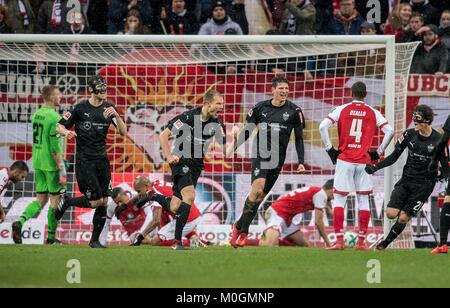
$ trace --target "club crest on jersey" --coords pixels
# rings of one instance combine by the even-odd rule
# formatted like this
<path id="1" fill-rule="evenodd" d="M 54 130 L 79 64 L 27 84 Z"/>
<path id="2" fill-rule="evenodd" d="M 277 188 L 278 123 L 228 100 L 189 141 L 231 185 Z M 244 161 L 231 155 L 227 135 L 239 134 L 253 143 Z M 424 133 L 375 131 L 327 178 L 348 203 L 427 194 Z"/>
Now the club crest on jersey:
<path id="1" fill-rule="evenodd" d="M 286 122 L 289 118 L 290 117 L 288 113 L 286 111 L 283 115 L 284 122 L 285 120 Z"/>
<path id="2" fill-rule="evenodd" d="M 72 115 L 70 112 L 66 112 L 63 117 L 66 121 L 70 119 Z"/>
<path id="3" fill-rule="evenodd" d="M 433 152 L 435 148 L 433 144 L 430 144 L 430 146 L 429 144 L 427 148 L 429 153 L 432 153 Z"/>
<path id="4" fill-rule="evenodd" d="M 262 123 L 261 124 L 261 129 L 263 130 L 267 130 L 268 126 L 268 124 L 264 122 Z"/>
<path id="5" fill-rule="evenodd" d="M 398 140 L 398 143 L 401 144 L 404 140 L 404 138 L 405 140 L 404 135 L 401 135 Z"/>
<path id="6" fill-rule="evenodd" d="M 254 175 L 255 177 L 259 175 L 260 173 L 260 169 L 258 168 L 257 167 L 254 171 Z"/>
<path id="7" fill-rule="evenodd" d="M 129 220 L 133 220 L 135 217 L 136 216 L 132 213 L 130 213 L 127 215 L 127 219 Z"/>
<path id="8" fill-rule="evenodd" d="M 187 174 L 189 172 L 190 168 L 187 166 L 183 166 L 182 170 L 184 174 Z"/>
<path id="9" fill-rule="evenodd" d="M 180 120 L 177 120 L 174 125 L 176 129 L 179 129 L 177 130 L 181 129 L 181 127 L 185 124 Z"/>

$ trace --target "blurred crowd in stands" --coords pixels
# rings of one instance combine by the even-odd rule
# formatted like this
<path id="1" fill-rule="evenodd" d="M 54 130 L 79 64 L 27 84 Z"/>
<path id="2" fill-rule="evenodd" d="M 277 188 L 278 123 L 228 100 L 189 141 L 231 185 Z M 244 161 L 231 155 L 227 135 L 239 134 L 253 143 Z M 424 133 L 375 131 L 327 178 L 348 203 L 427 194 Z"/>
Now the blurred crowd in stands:
<path id="1" fill-rule="evenodd" d="M 73 10 L 73 0 L 0 0 L 0 33 L 79 34 L 116 34 L 131 35 L 136 34 L 187 35 L 245 35 L 262 33 L 252 33 L 249 26 L 254 22 L 255 14 L 248 14 L 251 1 L 259 2 L 264 7 L 265 17 L 271 26 L 265 34 L 270 35 L 309 35 L 313 34 L 334 35 L 395 35 L 397 43 L 420 41 L 421 43 L 414 57 L 411 73 L 434 74 L 438 77 L 450 72 L 450 63 L 448 54 L 450 49 L 450 0 L 219 0 L 79 0 L 81 10 Z M 288 63 L 268 63 L 264 65 L 274 71 L 281 70 L 286 71 Z M 306 58 L 302 72 L 308 75 L 308 62 Z M 384 68 L 373 63 L 372 68 L 375 73 Z M 375 63 L 384 60 L 383 55 L 376 54 Z M 355 64 L 356 69 L 369 63 Z"/>

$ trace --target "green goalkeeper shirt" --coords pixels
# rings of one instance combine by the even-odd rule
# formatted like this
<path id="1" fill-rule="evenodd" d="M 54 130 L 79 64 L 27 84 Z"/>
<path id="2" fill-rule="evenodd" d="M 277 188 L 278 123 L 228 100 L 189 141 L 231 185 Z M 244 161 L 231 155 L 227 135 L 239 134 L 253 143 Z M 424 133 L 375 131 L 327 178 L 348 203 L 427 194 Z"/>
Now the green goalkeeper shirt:
<path id="1" fill-rule="evenodd" d="M 45 171 L 54 171 L 58 170 L 54 157 L 54 154 L 62 154 L 61 139 L 57 133 L 57 124 L 61 118 L 59 114 L 52 108 L 45 106 L 43 106 L 36 111 L 32 118 L 33 139 L 32 160 L 33 168 Z"/>

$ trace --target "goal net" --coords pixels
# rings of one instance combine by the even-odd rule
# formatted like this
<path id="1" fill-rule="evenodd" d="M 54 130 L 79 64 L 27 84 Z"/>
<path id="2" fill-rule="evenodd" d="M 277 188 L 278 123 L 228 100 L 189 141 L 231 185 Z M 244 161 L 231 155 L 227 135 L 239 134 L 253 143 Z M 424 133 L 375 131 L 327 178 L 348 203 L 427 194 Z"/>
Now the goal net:
<path id="1" fill-rule="evenodd" d="M 113 128 L 108 138 L 107 152 L 111 161 L 113 185 L 132 190 L 132 180 L 139 175 L 170 181 L 170 168 L 165 162 L 159 145 L 159 134 L 172 117 L 202 104 L 204 94 L 212 87 L 225 94 L 225 108 L 223 119 L 230 134 L 232 125 L 243 122 L 249 109 L 258 102 L 271 97 L 271 79 L 279 74 L 291 80 L 290 99 L 303 109 L 306 119 L 306 127 L 304 131 L 306 175 L 296 175 L 297 161 L 294 146 L 290 146 L 283 173 L 267 198 L 250 230 L 252 237 L 260 236 L 264 228 L 264 210 L 282 195 L 304 186 L 321 186 L 328 179 L 333 177 L 334 168 L 323 148 L 319 132 L 319 124 L 333 108 L 351 101 L 351 85 L 357 81 L 364 81 L 368 88 L 367 103 L 381 111 L 393 125 L 398 135 L 405 127 L 407 79 L 410 65 L 417 43 L 396 45 L 390 36 L 310 36 L 210 36 L 181 37 L 175 36 L 86 36 L 4 35 L 0 41 L 0 128 L 0 166 L 7 167 L 15 160 L 25 160 L 31 165 L 32 130 L 30 126 L 31 116 L 41 104 L 40 89 L 47 84 L 58 84 L 63 94 L 63 101 L 58 111 L 63 114 L 78 102 L 88 97 L 87 80 L 95 73 L 105 77 L 108 83 L 108 100 L 115 105 L 128 126 L 128 135 L 124 138 L 114 134 Z M 227 242 L 231 224 L 241 214 L 245 198 L 249 192 L 251 178 L 250 141 L 239 149 L 233 158 L 220 157 L 218 146 L 212 147 L 206 159 L 206 168 L 199 182 L 196 203 L 203 215 L 197 231 L 206 239 L 216 243 Z M 368 241 L 372 245 L 383 235 L 384 215 L 383 207 L 401 170 L 401 163 L 373 177 L 374 189 L 371 205 L 372 216 Z M 58 238 L 67 243 L 83 244 L 89 242 L 93 211 L 73 208 L 65 214 L 58 229 Z M 23 183 L 12 187 L 3 202 L 7 215 L 7 222 L 2 227 L 8 229 L 32 199 L 34 190 L 33 173 Z M 45 237 L 47 205 L 37 217 L 24 225 L 24 243 L 42 243 Z M 315 229 L 313 213 L 304 213 L 294 220 L 305 234 L 311 245 L 320 246 L 322 242 Z M 79 195 L 74 174 L 75 151 L 76 143 L 68 142 L 65 155 L 69 172 L 69 195 Z M 346 215 L 346 230 L 357 228 L 358 220 L 354 195 L 348 197 Z M 118 221 L 113 220 L 109 242 L 116 244 L 127 243 L 128 238 Z M 412 236 L 409 232 L 400 242 L 402 247 L 412 247 Z M 328 215 L 326 222 L 333 241 L 332 219 Z M 377 147 L 383 138 L 381 134 L 374 139 L 373 148 Z M 336 127 L 332 133 L 335 146 L 337 142 Z"/>

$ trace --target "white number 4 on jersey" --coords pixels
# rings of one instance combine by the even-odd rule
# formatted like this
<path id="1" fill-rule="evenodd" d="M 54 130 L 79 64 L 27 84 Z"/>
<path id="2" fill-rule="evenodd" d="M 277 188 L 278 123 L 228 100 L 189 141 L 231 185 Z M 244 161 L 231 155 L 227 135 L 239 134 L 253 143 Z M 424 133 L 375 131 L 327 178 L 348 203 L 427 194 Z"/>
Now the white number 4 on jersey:
<path id="1" fill-rule="evenodd" d="M 360 143 L 361 142 L 362 132 L 362 119 L 353 119 L 350 131 L 350 135 L 351 137 L 355 137 L 355 141 L 356 143 Z"/>

